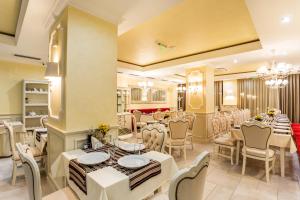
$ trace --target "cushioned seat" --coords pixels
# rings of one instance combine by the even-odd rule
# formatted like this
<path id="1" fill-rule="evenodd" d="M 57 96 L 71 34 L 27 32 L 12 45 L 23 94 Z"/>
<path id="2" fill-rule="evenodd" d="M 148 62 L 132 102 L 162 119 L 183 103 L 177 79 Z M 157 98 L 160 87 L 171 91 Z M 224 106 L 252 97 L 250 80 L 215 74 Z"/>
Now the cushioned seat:
<path id="1" fill-rule="evenodd" d="M 35 157 L 43 156 L 43 152 L 42 152 L 36 147 L 30 147 L 30 149 L 29 147 L 30 151 L 34 158 Z M 20 158 L 19 154 L 15 154 L 13 157 L 14 162 L 15 161 L 19 161 L 20 159 Z"/>
<path id="2" fill-rule="evenodd" d="M 137 122 L 137 126 L 140 127 L 146 126 L 148 124 L 145 122 Z"/>
<path id="3" fill-rule="evenodd" d="M 217 144 L 231 146 L 235 146 L 235 140 L 229 137 L 225 136 L 221 136 L 219 137 L 218 137 L 215 139 L 214 140 L 215 143 Z"/>
<path id="4" fill-rule="evenodd" d="M 254 156 L 258 157 L 265 158 L 266 156 L 267 151 L 266 150 L 252 149 L 248 148 L 246 151 L 247 155 Z M 269 149 L 268 150 L 269 157 L 273 157 L 275 153 L 273 150 Z"/>
<path id="5" fill-rule="evenodd" d="M 172 144 L 172 146 L 180 146 L 185 144 L 185 141 L 183 140 L 171 140 L 169 137 L 166 142 L 167 146 L 168 145 Z"/>

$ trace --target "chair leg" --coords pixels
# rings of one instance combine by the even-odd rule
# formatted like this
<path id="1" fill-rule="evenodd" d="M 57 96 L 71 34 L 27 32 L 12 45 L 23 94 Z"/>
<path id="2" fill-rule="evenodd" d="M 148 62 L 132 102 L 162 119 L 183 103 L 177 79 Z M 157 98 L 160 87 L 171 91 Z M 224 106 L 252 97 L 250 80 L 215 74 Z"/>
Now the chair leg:
<path id="1" fill-rule="evenodd" d="M 169 154 L 172 155 L 171 152 L 171 144 L 169 147 Z"/>
<path id="2" fill-rule="evenodd" d="M 231 155 L 230 153 L 231 157 L 231 165 L 234 165 L 233 158 L 234 150 L 231 146 L 230 151 L 231 149 Z"/>
<path id="3" fill-rule="evenodd" d="M 243 162 L 242 171 L 242 175 L 246 174 L 245 173 L 246 163 L 246 157 L 247 156 L 243 155 Z"/>
<path id="4" fill-rule="evenodd" d="M 269 165 L 269 160 L 266 160 L 265 163 L 266 179 L 266 181 L 269 182 L 269 170 L 270 172 Z"/>
<path id="5" fill-rule="evenodd" d="M 183 148 L 184 154 L 184 160 L 186 160 L 186 146 L 185 144 Z"/>
<path id="6" fill-rule="evenodd" d="M 11 184 L 14 185 L 15 185 L 16 181 L 17 168 L 17 164 L 14 160 L 13 163 L 13 167 L 12 176 L 12 180 Z"/>
<path id="7" fill-rule="evenodd" d="M 275 157 L 272 162 L 272 173 L 275 174 Z"/>
<path id="8" fill-rule="evenodd" d="M 191 142 L 192 150 L 194 150 L 193 139 L 191 135 Z"/>

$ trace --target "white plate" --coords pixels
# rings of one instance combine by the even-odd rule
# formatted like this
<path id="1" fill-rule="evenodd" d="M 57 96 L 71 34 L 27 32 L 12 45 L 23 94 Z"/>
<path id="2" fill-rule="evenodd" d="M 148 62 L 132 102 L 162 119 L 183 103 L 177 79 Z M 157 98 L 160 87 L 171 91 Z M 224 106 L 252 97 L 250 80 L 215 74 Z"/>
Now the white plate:
<path id="1" fill-rule="evenodd" d="M 123 157 L 122 156 L 119 160 L 118 158 L 118 164 L 123 167 L 130 169 L 135 169 L 140 168 L 144 166 L 145 166 L 150 163 L 150 159 L 145 157 L 141 155 L 128 155 Z"/>
<path id="2" fill-rule="evenodd" d="M 145 149 L 145 145 L 144 144 L 128 143 L 119 143 L 119 148 L 126 151 L 131 152 L 136 151 L 143 150 Z"/>
<path id="3" fill-rule="evenodd" d="M 102 152 L 91 152 L 93 153 L 88 153 L 84 155 L 81 156 L 77 159 L 79 163 L 86 165 L 94 165 L 99 164 L 109 159 L 110 157 L 111 156 L 106 153 Z"/>

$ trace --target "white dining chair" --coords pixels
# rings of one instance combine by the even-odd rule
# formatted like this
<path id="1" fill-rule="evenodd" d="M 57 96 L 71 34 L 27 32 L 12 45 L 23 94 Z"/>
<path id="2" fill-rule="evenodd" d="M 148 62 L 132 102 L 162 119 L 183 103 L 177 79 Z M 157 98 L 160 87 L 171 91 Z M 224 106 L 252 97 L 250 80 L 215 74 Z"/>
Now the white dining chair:
<path id="1" fill-rule="evenodd" d="M 47 128 L 48 116 L 42 116 L 40 119 L 40 123 L 42 128 Z"/>
<path id="2" fill-rule="evenodd" d="M 16 179 L 18 176 L 22 176 L 24 175 L 24 171 L 23 173 L 20 160 L 20 157 L 15 147 L 16 143 L 14 138 L 14 134 L 13 127 L 7 123 L 5 121 L 4 125 L 7 130 L 8 130 L 9 136 L 9 140 L 11 148 L 13 165 L 12 175 L 12 179 L 11 184 L 14 185 L 15 185 L 16 181 Z M 46 159 L 44 154 L 36 147 L 30 147 L 30 151 L 31 151 L 35 159 L 40 162 L 45 166 L 46 166 Z"/>
<path id="3" fill-rule="evenodd" d="M 166 128 L 162 125 L 160 124 L 156 124 L 158 125 L 148 125 L 144 127 L 143 128 L 141 131 L 143 142 L 143 143 L 147 149 L 155 151 L 162 152 L 164 148 L 165 141 L 167 136 L 167 132 Z"/>
<path id="4" fill-rule="evenodd" d="M 245 174 L 246 162 L 247 158 L 250 158 L 264 161 L 265 163 L 266 177 L 266 181 L 269 182 L 269 171 L 273 169 L 273 173 L 275 173 L 275 167 L 274 169 L 275 163 L 275 157 L 276 159 L 275 152 L 271 149 L 269 148 L 271 136 L 272 136 L 273 131 L 271 126 L 264 125 L 263 123 L 255 122 L 246 122 L 248 123 L 244 123 L 241 125 L 242 137 L 243 135 L 244 146 L 242 150 L 243 158 L 243 163 L 242 172 L 243 176 Z M 272 166 L 269 166 L 270 162 L 272 162 Z"/>
<path id="5" fill-rule="evenodd" d="M 163 118 L 163 113 L 160 111 L 155 111 L 157 112 L 153 113 L 153 119 L 157 121 L 164 119 Z"/>
<path id="6" fill-rule="evenodd" d="M 214 117 L 212 120 L 213 135 L 214 149 L 214 154 L 221 157 L 230 159 L 231 161 L 231 165 L 235 164 L 234 163 L 233 161 L 234 159 L 234 152 L 236 148 L 236 141 L 231 135 L 229 131 L 228 133 L 226 118 L 222 116 L 218 116 L 220 117 Z M 230 151 L 230 155 L 227 155 L 226 152 L 223 151 L 223 149 L 229 149 Z"/>
<path id="7" fill-rule="evenodd" d="M 136 122 L 136 124 L 137 128 L 141 128 L 145 126 L 146 125 L 148 124 L 145 122 L 141 122 L 141 120 L 142 112 L 138 110 L 134 110 L 133 113 L 132 113 L 135 118 Z"/>
<path id="8" fill-rule="evenodd" d="M 30 152 L 30 148 L 25 148 L 21 143 L 17 143 L 16 146 L 19 153 L 21 162 L 24 170 L 29 194 L 29 199 L 32 200 L 78 200 L 77 196 L 73 193 L 71 189 L 69 188 L 68 187 L 55 192 L 42 198 L 41 182 L 40 175 L 40 171 L 38 165 L 33 156 Z"/>
<path id="9" fill-rule="evenodd" d="M 165 146 L 168 148 L 169 148 L 169 154 L 172 155 L 172 148 L 177 149 L 183 149 L 184 154 L 184 158 L 186 161 L 186 141 L 187 131 L 189 126 L 188 121 L 179 120 L 175 121 L 174 120 L 170 120 L 169 123 L 169 138 L 168 138 Z"/>
<path id="10" fill-rule="evenodd" d="M 191 146 L 193 151 L 194 148 L 193 141 L 193 132 L 194 124 L 196 119 L 196 115 L 194 114 L 187 114 L 186 116 L 185 114 L 185 119 L 188 121 L 189 125 L 187 133 L 187 144 Z"/>
<path id="11" fill-rule="evenodd" d="M 210 156 L 208 152 L 204 151 L 199 155 L 197 157 L 193 163 L 189 168 L 186 168 L 179 170 L 171 180 L 168 195 L 164 194 L 160 194 L 154 197 L 153 200 L 202 200 L 203 198 L 204 189 L 206 178 L 208 168 L 210 160 Z"/>

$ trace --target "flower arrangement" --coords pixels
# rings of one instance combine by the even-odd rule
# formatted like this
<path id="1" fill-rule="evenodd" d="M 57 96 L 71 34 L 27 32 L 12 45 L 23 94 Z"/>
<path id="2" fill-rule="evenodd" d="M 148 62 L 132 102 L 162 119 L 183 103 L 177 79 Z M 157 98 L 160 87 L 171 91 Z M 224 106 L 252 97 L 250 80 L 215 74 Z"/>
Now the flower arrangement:
<path id="1" fill-rule="evenodd" d="M 256 121 L 261 121 L 259 122 L 263 121 L 263 117 L 260 115 L 256 115 L 255 118 Z"/>
<path id="2" fill-rule="evenodd" d="M 270 117 L 274 117 L 275 113 L 275 110 L 269 110 L 267 113 L 268 116 Z"/>
<path id="3" fill-rule="evenodd" d="M 110 130 L 110 126 L 107 124 L 101 123 L 98 127 L 98 128 L 94 130 L 94 132 L 93 136 L 95 137 L 102 142 L 105 143 L 105 137 L 109 130 Z"/>

